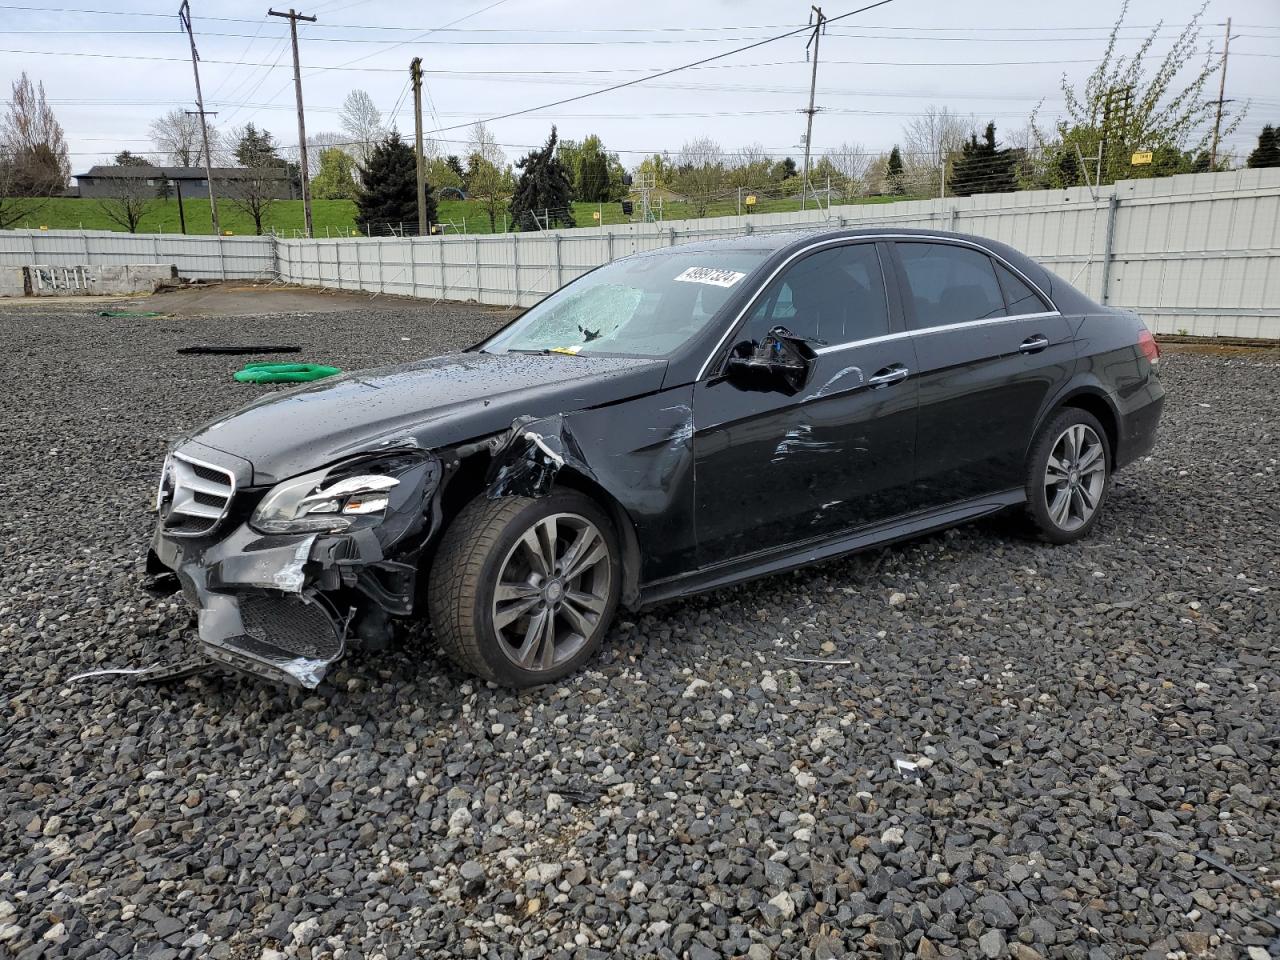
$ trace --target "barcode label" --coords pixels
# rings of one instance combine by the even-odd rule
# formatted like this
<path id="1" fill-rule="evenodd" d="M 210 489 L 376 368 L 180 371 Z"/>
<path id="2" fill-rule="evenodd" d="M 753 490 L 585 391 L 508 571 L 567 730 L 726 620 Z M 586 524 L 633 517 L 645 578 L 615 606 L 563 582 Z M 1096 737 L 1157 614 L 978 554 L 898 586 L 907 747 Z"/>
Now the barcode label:
<path id="1" fill-rule="evenodd" d="M 724 287 L 731 287 L 744 277 L 745 273 L 722 269 L 707 267 L 690 267 L 673 279 L 679 282 L 699 283 Z"/>

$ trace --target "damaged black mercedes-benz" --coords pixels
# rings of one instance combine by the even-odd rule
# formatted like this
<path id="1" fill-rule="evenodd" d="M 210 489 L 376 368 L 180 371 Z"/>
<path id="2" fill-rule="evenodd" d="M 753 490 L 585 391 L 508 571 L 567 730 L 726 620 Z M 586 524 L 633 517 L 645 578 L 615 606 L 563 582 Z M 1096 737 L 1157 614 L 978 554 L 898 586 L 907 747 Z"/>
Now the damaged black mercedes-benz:
<path id="1" fill-rule="evenodd" d="M 236 669 L 313 688 L 350 645 L 378 648 L 392 642 L 399 625 L 429 617 L 436 642 L 460 664 L 481 676 L 518 687 L 548 682 L 579 668 L 596 650 L 619 604 L 632 608 L 914 535 L 1022 504 L 1044 538 L 1062 544 L 1086 535 L 1097 522 L 1112 472 L 1151 448 L 1163 400 L 1155 342 L 1138 317 L 1102 307 L 1001 243 L 949 234 L 898 230 L 763 235 L 671 248 L 614 261 L 574 281 L 477 346 L 455 354 L 344 376 L 280 392 L 212 422 L 174 444 L 163 465 L 148 572 L 181 588 L 196 609 L 203 653 Z"/>

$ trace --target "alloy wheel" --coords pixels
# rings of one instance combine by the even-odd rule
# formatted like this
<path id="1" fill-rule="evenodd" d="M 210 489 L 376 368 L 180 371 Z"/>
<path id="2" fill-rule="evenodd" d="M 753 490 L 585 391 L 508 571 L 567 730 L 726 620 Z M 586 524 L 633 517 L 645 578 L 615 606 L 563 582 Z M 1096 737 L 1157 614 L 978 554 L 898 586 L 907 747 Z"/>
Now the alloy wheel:
<path id="1" fill-rule="evenodd" d="M 1056 526 L 1065 531 L 1074 531 L 1088 523 L 1098 508 L 1105 485 L 1107 465 L 1104 445 L 1096 432 L 1086 424 L 1076 423 L 1067 427 L 1054 443 L 1049 454 L 1044 480 L 1045 501 L 1049 517 Z"/>
<path id="2" fill-rule="evenodd" d="M 578 514 L 558 513 L 538 520 L 521 535 L 500 565 L 492 607 L 492 623 L 503 654 L 517 667 L 534 672 L 547 671 L 574 657 L 586 645 L 604 615 L 610 595 L 612 561 L 606 540 L 595 524 Z"/>

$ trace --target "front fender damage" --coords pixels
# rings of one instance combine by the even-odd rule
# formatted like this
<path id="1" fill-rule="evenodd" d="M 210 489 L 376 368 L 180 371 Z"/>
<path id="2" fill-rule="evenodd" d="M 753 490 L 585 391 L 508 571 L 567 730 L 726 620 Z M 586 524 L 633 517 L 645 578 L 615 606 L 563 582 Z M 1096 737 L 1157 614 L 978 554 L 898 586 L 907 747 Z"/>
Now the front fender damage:
<path id="1" fill-rule="evenodd" d="M 175 573 L 186 597 L 198 611 L 198 630 L 203 652 L 212 660 L 245 672 L 313 689 L 350 646 L 382 647 L 391 640 L 392 618 L 413 614 L 418 558 L 440 526 L 441 459 L 425 450 L 377 451 L 378 458 L 395 457 L 400 483 L 392 489 L 384 520 L 375 526 L 342 533 L 262 534 L 242 521 L 221 538 L 190 539 L 171 536 L 158 524 L 148 558 L 147 573 Z M 358 466 L 367 456 L 350 461 Z"/>

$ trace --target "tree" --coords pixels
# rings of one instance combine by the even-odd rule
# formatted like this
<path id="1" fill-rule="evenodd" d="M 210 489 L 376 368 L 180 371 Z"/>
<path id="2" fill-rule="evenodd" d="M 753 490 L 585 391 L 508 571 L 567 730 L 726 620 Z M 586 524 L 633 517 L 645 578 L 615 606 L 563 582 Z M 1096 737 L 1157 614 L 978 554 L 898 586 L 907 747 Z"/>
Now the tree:
<path id="1" fill-rule="evenodd" d="M 775 163 L 771 172 L 771 179 L 779 182 L 792 179 L 798 176 L 798 168 L 796 163 L 792 157 L 786 157 Z"/>
<path id="2" fill-rule="evenodd" d="M 586 202 L 602 202 L 621 198 L 615 192 L 616 187 L 611 178 L 612 167 L 622 168 L 616 156 L 607 153 L 599 137 L 592 134 L 580 142 L 561 141 L 558 150 L 558 157 L 570 177 L 574 199 Z"/>
<path id="3" fill-rule="evenodd" d="M 347 95 L 339 114 L 341 128 L 351 141 L 351 148 L 357 162 L 362 166 L 367 164 L 375 147 L 381 144 L 386 133 L 380 112 L 367 92 L 356 88 Z"/>
<path id="4" fill-rule="evenodd" d="M 674 174 L 672 161 L 668 155 L 655 153 L 641 161 L 635 169 L 637 174 L 646 177 L 652 174 L 655 188 L 670 190 Z"/>
<path id="5" fill-rule="evenodd" d="M 1160 28 L 1154 28 L 1131 57 L 1115 54 L 1129 1 L 1124 0 L 1101 59 L 1079 89 L 1062 77 L 1065 110 L 1051 132 L 1040 131 L 1032 117 L 1035 138 L 1043 158 L 1040 177 L 1045 186 L 1077 186 L 1081 180 L 1063 182 L 1060 177 L 1067 169 L 1092 178 L 1096 161 L 1073 165 L 1064 155 L 1095 156 L 1102 149 L 1101 184 L 1124 178 L 1161 176 L 1189 169 L 1198 153 L 1211 145 L 1216 105 L 1206 88 L 1221 62 L 1209 52 L 1186 81 L 1177 79 L 1198 55 L 1202 17 L 1207 3 L 1201 6 L 1153 69 L 1148 62 Z M 1130 163 L 1134 151 L 1150 151 L 1163 161 L 1136 167 Z M 1227 108 L 1221 136 L 1226 137 L 1238 127 L 1243 114 L 1231 118 Z"/>
<path id="6" fill-rule="evenodd" d="M 899 147 L 895 144 L 889 154 L 885 170 L 885 188 L 887 192 L 896 195 L 905 195 L 906 191 L 904 180 L 904 167 Z"/>
<path id="7" fill-rule="evenodd" d="M 712 200 L 725 187 L 725 171 L 723 151 L 717 142 L 707 137 L 700 137 L 683 144 L 677 157 L 674 184 L 676 191 L 684 195 L 696 216 L 704 216 Z"/>
<path id="8" fill-rule="evenodd" d="M 8 110 L 0 126 L 0 146 L 11 165 L 11 183 L 9 190 L 17 197 L 48 197 L 65 189 L 70 173 L 69 155 L 63 131 L 46 99 L 43 84 L 33 85 L 25 71 L 12 84 L 12 92 Z"/>
<path id="9" fill-rule="evenodd" d="M 368 236 L 391 232 L 405 224 L 416 225 L 418 220 L 416 189 L 416 157 L 413 149 L 401 139 L 398 132 L 394 131 L 374 147 L 367 162 L 359 167 L 361 186 L 356 198 L 359 223 L 363 225 Z M 429 224 L 436 219 L 436 207 L 433 193 L 429 184 L 426 191 L 426 218 Z"/>
<path id="10" fill-rule="evenodd" d="M 965 143 L 973 122 L 972 118 L 962 118 L 946 108 L 930 105 L 922 114 L 912 119 L 904 126 L 903 134 L 906 150 L 904 180 L 911 188 L 910 192 L 928 196 L 938 195 L 942 177 L 949 159 L 960 151 Z"/>
<path id="11" fill-rule="evenodd" d="M 97 206 L 109 220 L 131 233 L 136 233 L 143 218 L 148 214 L 156 199 L 156 187 L 148 185 L 148 176 L 145 171 L 134 167 L 138 175 L 120 177 L 115 182 L 116 196 L 98 198 Z"/>
<path id="12" fill-rule="evenodd" d="M 454 169 L 447 159 L 436 157 L 426 162 L 426 178 L 434 187 L 438 193 L 446 188 L 450 188 L 461 191 L 463 187 L 463 176 Z"/>
<path id="13" fill-rule="evenodd" d="M 311 190 L 313 198 L 331 200 L 354 200 L 358 193 L 355 178 L 355 162 L 351 156 L 338 147 L 326 147 L 318 154 L 318 170 L 312 181 Z"/>
<path id="14" fill-rule="evenodd" d="M 871 157 L 860 144 L 846 141 L 825 153 L 820 164 L 827 163 L 834 170 L 833 185 L 839 192 L 842 199 L 848 200 L 861 194 L 865 187 Z"/>
<path id="15" fill-rule="evenodd" d="M 279 154 L 272 134 L 249 123 L 235 132 L 234 158 L 244 170 L 240 177 L 227 187 L 230 202 L 253 219 L 256 234 L 262 234 L 264 220 L 275 200 L 281 181 L 280 171 L 288 175 L 289 165 Z"/>
<path id="16" fill-rule="evenodd" d="M 773 162 L 762 145 L 755 143 L 741 148 L 733 158 L 726 176 L 726 186 L 733 189 L 756 190 L 764 189 L 770 182 Z"/>
<path id="17" fill-rule="evenodd" d="M 469 197 L 480 202 L 488 217 L 491 231 L 496 231 L 496 217 L 505 197 L 510 193 L 512 187 L 511 178 L 507 170 L 506 157 L 484 123 L 475 123 L 468 144 L 468 164 L 464 179 Z"/>
<path id="18" fill-rule="evenodd" d="M 36 213 L 46 203 L 46 198 L 39 196 L 24 196 L 19 191 L 19 184 L 23 178 L 17 161 L 8 145 L 0 141 L 0 229 L 7 228 Z"/>
<path id="19" fill-rule="evenodd" d="M 972 194 L 1013 191 L 1016 187 L 1013 166 L 1014 158 L 1010 151 L 997 149 L 994 121 L 986 125 L 982 141 L 974 133 L 963 147 L 960 155 L 953 164 L 948 182 L 951 190 L 956 196 L 968 196 Z"/>
<path id="20" fill-rule="evenodd" d="M 549 138 L 541 149 L 530 152 L 516 164 L 521 173 L 516 183 L 510 205 L 510 213 L 517 228 L 521 230 L 539 229 L 538 215 L 546 210 L 546 222 L 540 225 L 548 229 L 553 223 L 568 227 L 576 226 L 572 210 L 573 188 L 568 170 L 557 154 L 557 132 L 553 125 Z"/>
<path id="21" fill-rule="evenodd" d="M 201 166 L 204 161 L 203 141 L 200 118 L 181 109 L 172 109 L 153 121 L 149 128 L 149 135 L 156 148 L 166 156 L 171 165 L 184 167 Z M 210 123 L 209 127 L 210 149 L 217 156 L 220 143 L 219 131 Z"/>
<path id="22" fill-rule="evenodd" d="M 1253 168 L 1275 167 L 1280 166 L 1280 138 L 1275 127 L 1269 124 L 1264 126 L 1259 135 L 1257 148 L 1250 153 L 1247 159 L 1246 167 Z"/>
<path id="23" fill-rule="evenodd" d="M 155 166 L 150 161 L 143 157 L 138 156 L 126 149 L 117 154 L 114 159 L 115 166 L 132 167 L 151 167 Z"/>
<path id="24" fill-rule="evenodd" d="M 460 184 L 464 183 L 465 175 L 465 171 L 460 158 L 456 155 L 448 155 L 445 159 L 445 164 L 457 177 Z"/>

